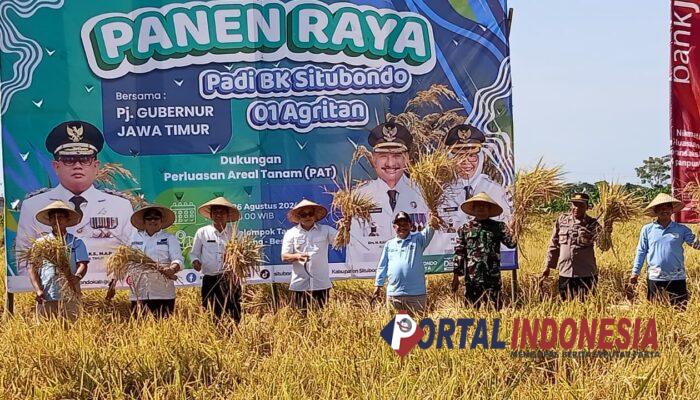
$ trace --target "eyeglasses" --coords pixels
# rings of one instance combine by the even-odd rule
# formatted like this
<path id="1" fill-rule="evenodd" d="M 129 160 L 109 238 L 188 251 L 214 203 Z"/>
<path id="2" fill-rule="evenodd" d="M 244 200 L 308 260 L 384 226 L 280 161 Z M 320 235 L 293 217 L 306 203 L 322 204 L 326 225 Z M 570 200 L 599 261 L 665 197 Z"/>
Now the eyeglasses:
<path id="1" fill-rule="evenodd" d="M 315 215 L 315 212 L 313 211 L 307 211 L 305 212 L 300 212 L 298 213 L 299 217 L 303 218 L 310 217 Z"/>
<path id="2" fill-rule="evenodd" d="M 149 217 L 144 217 L 144 221 L 157 221 L 161 220 L 161 217 L 155 216 L 147 216 Z"/>
<path id="3" fill-rule="evenodd" d="M 74 166 L 77 162 L 82 166 L 88 166 L 94 162 L 96 157 L 92 156 L 59 156 L 57 160 L 58 161 L 68 166 Z"/>

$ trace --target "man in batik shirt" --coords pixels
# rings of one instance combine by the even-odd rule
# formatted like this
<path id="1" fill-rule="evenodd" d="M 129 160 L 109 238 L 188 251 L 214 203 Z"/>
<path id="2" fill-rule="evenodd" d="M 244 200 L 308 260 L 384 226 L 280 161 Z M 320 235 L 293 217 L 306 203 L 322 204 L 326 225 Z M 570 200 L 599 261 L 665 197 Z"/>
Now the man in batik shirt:
<path id="1" fill-rule="evenodd" d="M 501 308 L 501 302 L 500 249 L 502 244 L 509 248 L 514 248 L 516 244 L 513 239 L 505 223 L 490 219 L 499 215 L 504 211 L 499 205 L 485 193 L 480 193 L 460 205 L 463 212 L 474 217 L 459 229 L 457 246 L 455 248 L 455 267 L 452 285 L 453 292 L 457 292 L 459 285 L 459 277 L 464 275 L 465 287 L 465 298 L 467 302 L 477 307 L 490 302 L 497 310 Z"/>

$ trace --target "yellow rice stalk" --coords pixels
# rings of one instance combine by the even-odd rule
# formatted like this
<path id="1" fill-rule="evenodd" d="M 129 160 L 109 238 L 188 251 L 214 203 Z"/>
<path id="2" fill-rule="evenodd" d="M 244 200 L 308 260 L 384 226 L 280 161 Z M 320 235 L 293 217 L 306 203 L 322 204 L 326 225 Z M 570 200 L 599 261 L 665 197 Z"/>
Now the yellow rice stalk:
<path id="1" fill-rule="evenodd" d="M 599 201 L 595 207 L 594 213 L 598 215 L 598 219 L 602 226 L 602 232 L 598 235 L 597 245 L 602 251 L 606 251 L 612 248 L 612 235 L 614 222 L 627 222 L 641 215 L 643 211 L 643 206 L 644 200 L 638 193 L 625 190 L 624 186 L 619 184 L 609 184 L 606 182 L 598 183 L 599 197 Z"/>
<path id="2" fill-rule="evenodd" d="M 116 187 L 116 179 L 120 176 L 137 184 L 137 180 L 133 174 L 129 170 L 125 168 L 119 163 L 105 163 L 100 166 L 95 181 L 100 184 L 107 186 Z"/>
<path id="3" fill-rule="evenodd" d="M 352 182 L 350 169 L 343 171 L 343 178 L 341 183 L 335 182 L 337 189 L 335 192 L 329 192 L 333 197 L 331 205 L 332 213 L 337 216 L 336 225 L 338 232 L 334 239 L 333 246 L 336 250 L 348 245 L 350 241 L 350 229 L 353 218 L 369 223 L 370 221 L 370 210 L 377 207 L 376 204 L 369 195 L 359 193 L 355 190 L 360 186 L 358 185 L 353 186 Z"/>
<path id="4" fill-rule="evenodd" d="M 60 278 L 61 284 L 59 289 L 60 293 L 63 298 L 69 298 L 76 297 L 80 300 L 80 291 L 74 286 L 70 284 L 68 279 L 72 274 L 70 267 L 70 263 L 71 251 L 63 237 L 53 237 L 45 236 L 40 238 L 32 240 L 30 246 L 26 249 L 18 252 L 18 261 L 23 264 L 27 264 L 31 268 L 39 272 L 46 261 L 47 262 L 53 264 Z"/>
<path id="5" fill-rule="evenodd" d="M 264 261 L 263 250 L 263 244 L 255 239 L 253 235 L 247 234 L 233 234 L 226 244 L 223 265 L 223 272 L 225 276 L 232 284 L 245 283 L 245 280 L 259 271 L 261 265 Z M 234 228 L 234 232 L 238 231 Z"/>
<path id="6" fill-rule="evenodd" d="M 446 197 L 446 191 L 450 184 L 454 183 L 457 178 L 457 166 L 459 161 L 459 157 L 451 157 L 449 149 L 444 146 L 440 146 L 432 152 L 423 151 L 419 156 L 417 161 L 409 163 L 408 170 L 411 180 L 415 182 L 419 189 L 423 198 L 431 213 L 432 217 L 429 225 L 435 229 L 442 228 L 446 228 L 447 224 L 439 214 L 440 207 L 445 203 Z"/>
<path id="7" fill-rule="evenodd" d="M 689 202 L 689 204 L 696 213 L 700 214 L 700 177 L 696 176 L 693 181 L 687 183 L 680 193 L 684 201 Z"/>
<path id="8" fill-rule="evenodd" d="M 356 149 L 350 162 L 350 166 L 354 165 L 362 158 L 367 159 L 371 164 L 372 160 L 372 153 L 365 146 L 361 145 L 356 148 Z"/>
<path id="9" fill-rule="evenodd" d="M 120 245 L 115 250 L 113 254 L 106 259 L 106 263 L 107 273 L 116 280 L 122 281 L 132 272 L 137 270 L 142 271 L 149 270 L 161 272 L 163 267 L 149 257 L 141 250 L 124 245 Z"/>
<path id="10" fill-rule="evenodd" d="M 514 204 L 511 226 L 512 230 L 512 234 L 517 243 L 521 243 L 523 237 L 529 233 L 532 218 L 539 208 L 561 196 L 566 185 L 563 180 L 563 172 L 561 166 L 547 167 L 540 159 L 536 165 L 532 170 L 520 170 L 516 175 L 515 185 L 512 189 Z"/>
<path id="11" fill-rule="evenodd" d="M 425 105 L 433 105 L 442 109 L 442 105 L 440 101 L 441 98 L 445 98 L 454 100 L 458 99 L 454 92 L 446 85 L 440 84 L 432 84 L 428 90 L 418 92 L 415 97 L 410 100 L 406 105 L 406 109 L 408 109 Z"/>

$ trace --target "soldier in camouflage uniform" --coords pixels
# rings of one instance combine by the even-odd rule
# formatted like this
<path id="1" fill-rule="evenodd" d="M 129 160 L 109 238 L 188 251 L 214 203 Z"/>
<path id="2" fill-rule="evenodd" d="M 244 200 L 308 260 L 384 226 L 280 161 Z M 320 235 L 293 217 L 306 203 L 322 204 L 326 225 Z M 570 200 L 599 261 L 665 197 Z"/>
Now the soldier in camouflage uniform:
<path id="1" fill-rule="evenodd" d="M 473 220 L 467 222 L 459 230 L 454 262 L 455 266 L 452 285 L 453 293 L 459 289 L 459 277 L 464 275 L 465 287 L 465 298 L 468 303 L 479 306 L 489 301 L 499 310 L 501 306 L 500 294 L 501 290 L 500 261 L 500 249 L 502 244 L 512 249 L 516 245 L 505 223 L 490 219 L 501 214 L 503 210 L 498 204 L 485 193 L 480 193 L 463 203 L 460 208 L 467 214 L 474 216 Z"/>
<path id="2" fill-rule="evenodd" d="M 598 280 L 598 269 L 595 254 L 594 247 L 602 232 L 602 228 L 595 218 L 585 214 L 589 207 L 589 196 L 585 193 L 573 193 L 571 199 L 571 210 L 559 217 L 554 227 L 545 264 L 540 280 L 542 286 L 549 275 L 549 269 L 558 269 L 559 273 L 558 284 L 559 293 L 563 300 L 569 300 L 577 298 L 583 300 L 588 293 L 594 291 Z M 608 250 L 608 244 L 600 243 L 602 252 Z"/>

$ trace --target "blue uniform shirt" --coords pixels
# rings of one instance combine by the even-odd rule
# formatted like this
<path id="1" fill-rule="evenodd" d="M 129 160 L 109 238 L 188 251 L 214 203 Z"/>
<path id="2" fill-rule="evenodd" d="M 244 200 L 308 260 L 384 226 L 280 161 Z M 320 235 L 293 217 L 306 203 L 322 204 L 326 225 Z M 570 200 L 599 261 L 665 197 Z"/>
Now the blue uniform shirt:
<path id="1" fill-rule="evenodd" d="M 63 281 L 63 277 L 59 276 L 54 265 L 45 260 L 40 270 L 39 276 L 44 290 L 44 299 L 48 301 L 56 301 L 61 299 L 60 290 Z M 70 252 L 70 266 L 72 273 L 77 272 L 77 262 L 89 262 L 89 256 L 85 245 L 83 241 L 68 232 L 65 237 L 65 241 Z M 52 232 L 36 240 L 51 239 L 55 237 Z"/>
<path id="2" fill-rule="evenodd" d="M 665 228 L 655 221 L 644 226 L 641 231 L 637 249 L 637 253 L 632 272 L 634 275 L 639 275 L 646 259 L 647 265 L 648 280 L 661 281 L 682 280 L 687 279 L 684 264 L 684 256 L 683 243 L 694 244 L 695 236 L 687 226 L 671 221 L 667 227 Z"/>
<path id="3" fill-rule="evenodd" d="M 422 253 L 432 239 L 435 231 L 427 226 L 423 231 L 410 233 L 406 240 L 395 237 L 385 243 L 376 274 L 375 286 L 383 286 L 388 275 L 387 296 L 420 295 L 426 294 L 425 271 L 422 261 Z"/>

